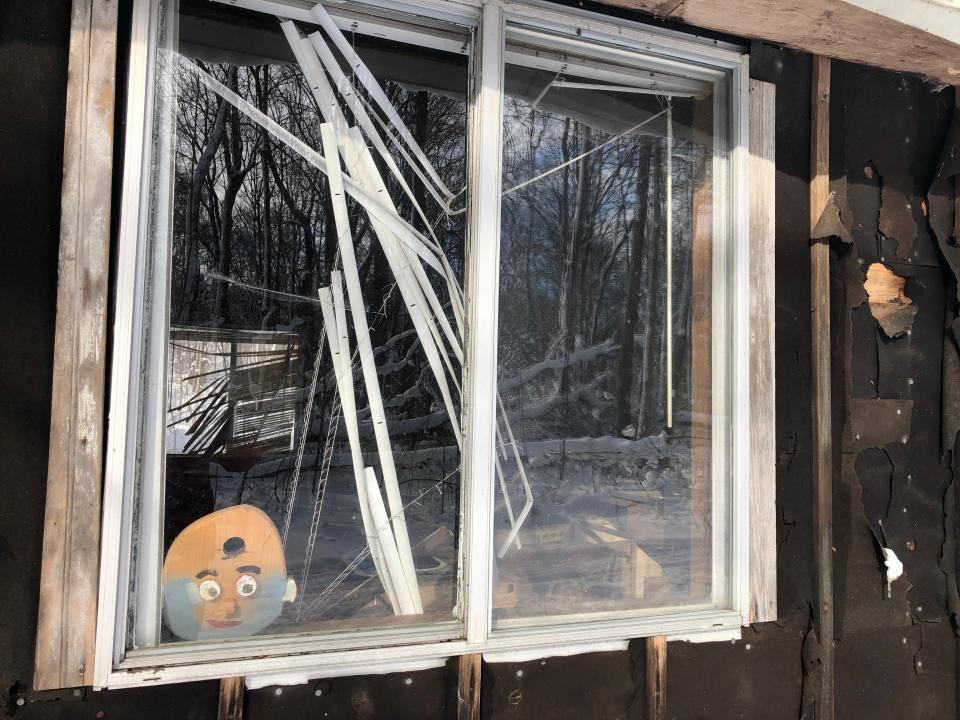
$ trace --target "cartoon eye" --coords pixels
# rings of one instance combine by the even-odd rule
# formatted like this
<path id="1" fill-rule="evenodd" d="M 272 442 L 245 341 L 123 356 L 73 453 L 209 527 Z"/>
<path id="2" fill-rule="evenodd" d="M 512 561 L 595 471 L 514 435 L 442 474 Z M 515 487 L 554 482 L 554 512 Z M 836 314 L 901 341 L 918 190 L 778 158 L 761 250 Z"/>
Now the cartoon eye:
<path id="1" fill-rule="evenodd" d="M 242 575 L 237 581 L 236 588 L 239 595 L 243 597 L 248 597 L 254 594 L 257 589 L 257 584 L 255 579 L 249 575 Z"/>
<path id="2" fill-rule="evenodd" d="M 201 582 L 199 586 L 199 593 L 202 600 L 207 601 L 211 601 L 217 598 L 221 593 L 221 589 L 216 580 L 206 579 Z"/>

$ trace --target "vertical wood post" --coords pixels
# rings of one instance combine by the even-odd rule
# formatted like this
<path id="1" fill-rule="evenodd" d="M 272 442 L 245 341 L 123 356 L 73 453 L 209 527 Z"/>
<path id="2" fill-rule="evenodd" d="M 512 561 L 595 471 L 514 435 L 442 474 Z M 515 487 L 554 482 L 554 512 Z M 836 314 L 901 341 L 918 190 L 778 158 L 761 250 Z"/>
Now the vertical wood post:
<path id="1" fill-rule="evenodd" d="M 667 644 L 665 636 L 654 636 L 646 638 L 646 676 L 648 720 L 666 720 L 666 668 Z"/>
<path id="2" fill-rule="evenodd" d="M 34 684 L 37 690 L 89 685 L 92 681 L 98 583 L 106 329 L 114 118 L 117 3 L 110 0 L 73 0 L 66 104 L 57 307 L 48 471 Z"/>
<path id="3" fill-rule="evenodd" d="M 244 704 L 245 682 L 243 677 L 221 678 L 220 685 L 218 712 L 218 720 L 243 720 L 244 712 Z"/>
<path id="4" fill-rule="evenodd" d="M 821 651 L 821 682 L 818 694 L 816 712 L 817 720 L 832 720 L 834 716 L 834 640 L 832 538 L 832 467 L 830 305 L 830 248 L 828 239 L 819 239 L 811 243 L 811 286 L 813 383 L 812 388 L 813 507 L 816 586 L 814 620 Z M 815 55 L 812 62 L 811 103 L 811 145 L 810 226 L 812 231 L 828 202 L 829 185 L 830 59 Z"/>
<path id="5" fill-rule="evenodd" d="M 477 653 L 460 656 L 458 660 L 457 707 L 457 720 L 480 720 L 480 699 L 482 664 L 482 655 Z"/>
<path id="6" fill-rule="evenodd" d="M 770 83 L 750 79 L 749 92 L 750 206 L 750 411 L 750 561 L 749 619 L 751 623 L 777 620 L 776 566 L 776 517 L 775 326 L 774 320 L 775 294 L 775 121 L 776 87 Z"/>

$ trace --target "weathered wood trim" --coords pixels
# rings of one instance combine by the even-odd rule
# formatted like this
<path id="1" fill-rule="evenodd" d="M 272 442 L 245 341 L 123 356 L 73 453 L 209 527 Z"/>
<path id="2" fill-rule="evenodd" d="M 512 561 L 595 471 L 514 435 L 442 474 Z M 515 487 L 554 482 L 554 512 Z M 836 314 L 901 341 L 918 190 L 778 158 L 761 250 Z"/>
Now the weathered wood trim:
<path id="1" fill-rule="evenodd" d="M 812 241 L 810 252 L 811 260 L 812 361 L 813 498 L 815 583 L 814 621 L 821 649 L 820 686 L 817 699 L 816 718 L 830 720 L 834 717 L 834 638 L 832 541 L 832 459 L 830 289 L 830 250 L 828 238 Z M 829 137 L 831 60 L 815 55 L 812 64 L 811 100 L 811 145 L 810 228 L 815 227 L 829 200 Z"/>
<path id="2" fill-rule="evenodd" d="M 775 294 L 774 289 L 775 241 L 775 85 L 751 79 L 749 96 L 750 198 L 750 442 L 750 601 L 749 614 L 750 622 L 774 621 L 777 615 L 776 572 L 776 547 L 775 388 L 774 342 Z"/>
<path id="3" fill-rule="evenodd" d="M 948 40 L 856 6 L 835 0 L 602 0 L 608 4 L 635 9 L 700 27 L 778 44 L 824 56 L 914 74 L 943 83 L 955 84 L 960 76 L 960 46 Z"/>
<path id="4" fill-rule="evenodd" d="M 86 685 L 91 683 L 95 638 L 100 524 L 106 330 L 117 24 L 117 4 L 109 0 L 74 0 L 72 11 L 66 108 L 58 290 L 48 475 L 34 685 L 37 690 Z"/>
<path id="5" fill-rule="evenodd" d="M 646 639 L 646 677 L 647 699 L 647 720 L 666 720 L 666 674 L 667 642 L 665 636 L 653 636 Z"/>
<path id="6" fill-rule="evenodd" d="M 218 720 L 243 720 L 244 714 L 244 702 L 245 686 L 243 677 L 230 677 L 221 679 L 220 684 L 218 708 Z"/>
<path id="7" fill-rule="evenodd" d="M 482 656 L 479 652 L 460 656 L 458 660 L 457 711 L 457 720 L 480 720 L 480 698 L 482 667 Z"/>

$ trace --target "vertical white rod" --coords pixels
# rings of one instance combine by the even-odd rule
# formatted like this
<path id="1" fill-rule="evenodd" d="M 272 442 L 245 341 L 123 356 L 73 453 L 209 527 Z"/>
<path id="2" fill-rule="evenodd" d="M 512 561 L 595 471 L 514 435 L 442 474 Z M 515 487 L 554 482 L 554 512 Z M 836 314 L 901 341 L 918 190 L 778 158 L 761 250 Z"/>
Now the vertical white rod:
<path id="1" fill-rule="evenodd" d="M 395 489 L 396 507 L 391 496 L 390 508 L 394 515 L 393 523 L 397 533 L 397 543 L 403 563 L 404 573 L 393 578 L 398 594 L 408 593 L 417 612 L 423 612 L 407 527 L 403 512 L 403 507 L 387 422 L 370 337 L 370 332 L 353 242 L 350 230 L 350 220 L 337 151 L 337 138 L 332 124 L 324 123 L 320 125 L 320 135 L 327 160 L 327 180 L 330 186 L 330 198 L 337 235 L 337 241 L 350 300 L 350 307 L 360 360 L 360 366 L 370 408 L 370 417 L 380 459 L 380 468 L 390 495 Z M 331 278 L 334 306 L 338 311 L 343 304 L 339 273 L 332 273 Z M 347 333 L 346 317 L 341 320 L 338 316 L 337 321 L 342 336 Z"/>
<path id="2" fill-rule="evenodd" d="M 667 116 L 667 157 L 666 180 L 666 332 L 666 379 L 667 387 L 666 410 L 666 426 L 671 429 L 673 425 L 673 327 L 672 288 L 673 212 L 673 161 L 672 157 L 673 141 L 672 102 L 668 98 Z"/>
<path id="3" fill-rule="evenodd" d="M 464 407 L 467 424 L 464 464 L 466 491 L 464 502 L 464 592 L 467 642 L 483 643 L 489 635 L 491 618 L 492 538 L 496 405 L 498 289 L 502 142 L 502 111 L 504 21 L 501 7 L 492 3 L 483 5 L 481 20 L 478 77 L 475 82 L 468 193 L 469 221 L 466 310 L 468 333 Z"/>

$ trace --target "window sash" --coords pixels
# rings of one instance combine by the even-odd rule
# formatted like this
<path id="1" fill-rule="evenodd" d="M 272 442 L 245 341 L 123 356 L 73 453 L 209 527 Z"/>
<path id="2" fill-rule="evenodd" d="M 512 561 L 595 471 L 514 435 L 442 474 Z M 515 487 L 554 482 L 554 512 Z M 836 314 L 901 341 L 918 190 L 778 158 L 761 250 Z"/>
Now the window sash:
<path id="1" fill-rule="evenodd" d="M 95 682 L 99 686 L 119 686 L 245 674 L 303 671 L 325 674 L 350 674 L 391 667 L 409 669 L 417 663 L 440 663 L 448 656 L 469 652 L 550 654 L 562 639 L 568 653 L 654 633 L 678 637 L 738 634 L 747 614 L 747 462 L 749 458 L 748 345 L 745 163 L 747 58 L 731 46 L 702 43 L 688 36 L 534 2 L 503 7 L 495 2 L 420 2 L 414 12 L 439 22 L 470 23 L 475 30 L 473 78 L 476 88 L 469 124 L 468 153 L 470 196 L 466 306 L 468 321 L 463 404 L 466 426 L 462 471 L 464 499 L 461 523 L 461 594 L 464 623 L 328 634 L 306 633 L 223 642 L 197 642 L 126 651 L 127 632 L 144 632 L 143 625 L 126 626 L 134 535 L 145 526 L 134 521 L 141 496 L 148 496 L 154 524 L 162 518 L 162 482 L 135 487 L 138 465 L 156 467 L 157 445 L 162 462 L 162 438 L 140 445 L 141 431 L 155 426 L 156 397 L 162 414 L 162 382 L 145 385 L 140 361 L 164 368 L 143 332 L 150 310 L 143 305 L 151 185 L 149 173 L 154 131 L 155 59 L 159 7 L 156 0 L 137 0 L 134 5 L 118 263 L 115 337 L 131 340 L 115 344 L 105 489 Z M 729 183 L 728 202 L 714 205 L 715 243 L 721 236 L 730 252 L 714 252 L 714 290 L 741 287 L 731 298 L 714 299 L 714 315 L 730 302 L 734 328 L 713 327 L 715 349 L 719 340 L 734 346 L 727 367 L 718 368 L 735 401 L 727 436 L 714 432 L 714 513 L 722 507 L 732 531 L 728 545 L 714 533 L 714 605 L 546 619 L 541 623 L 491 632 L 494 474 L 493 470 L 499 253 L 503 82 L 508 34 L 544 32 L 557 43 L 574 43 L 595 53 L 640 62 L 657 61 L 667 71 L 683 66 L 685 78 L 695 75 L 718 83 L 730 76 L 730 150 L 726 161 L 715 156 L 714 181 Z M 230 4 L 294 16 L 308 5 L 296 0 L 221 0 Z M 393 0 L 370 0 L 368 5 L 390 12 L 411 12 L 410 4 Z M 330 7 L 338 22 L 349 26 L 354 8 Z M 156 543 L 149 551 L 157 585 L 162 552 Z M 147 619 L 149 627 L 159 618 L 159 587 L 151 596 L 156 604 Z M 410 26 L 392 18 L 382 26 L 409 34 Z M 165 297 L 155 301 L 152 313 L 166 313 Z M 726 129 L 715 127 L 715 137 L 723 138 Z M 731 448 L 730 464 L 723 457 L 726 446 Z"/>

